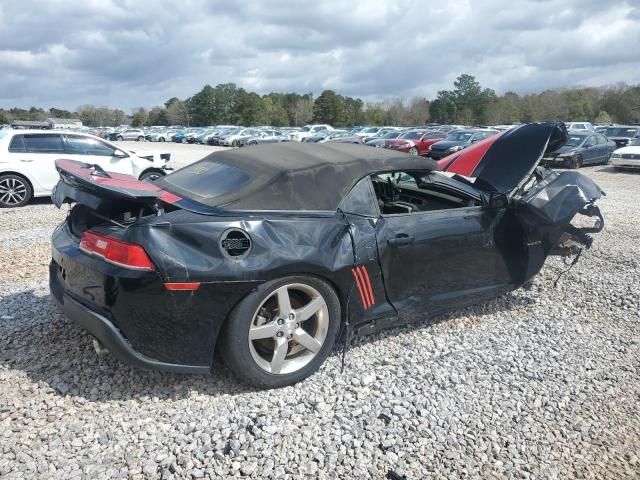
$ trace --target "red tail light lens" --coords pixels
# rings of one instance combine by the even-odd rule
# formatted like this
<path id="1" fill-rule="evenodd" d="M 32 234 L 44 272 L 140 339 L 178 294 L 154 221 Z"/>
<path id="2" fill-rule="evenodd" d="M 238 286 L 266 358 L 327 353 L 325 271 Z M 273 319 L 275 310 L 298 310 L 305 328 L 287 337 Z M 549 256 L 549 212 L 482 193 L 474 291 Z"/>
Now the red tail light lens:
<path id="1" fill-rule="evenodd" d="M 155 270 L 155 268 L 142 246 L 126 242 L 107 236 L 90 231 L 85 231 L 82 236 L 79 248 L 85 253 L 103 258 L 107 262 L 127 268 L 142 270 Z"/>

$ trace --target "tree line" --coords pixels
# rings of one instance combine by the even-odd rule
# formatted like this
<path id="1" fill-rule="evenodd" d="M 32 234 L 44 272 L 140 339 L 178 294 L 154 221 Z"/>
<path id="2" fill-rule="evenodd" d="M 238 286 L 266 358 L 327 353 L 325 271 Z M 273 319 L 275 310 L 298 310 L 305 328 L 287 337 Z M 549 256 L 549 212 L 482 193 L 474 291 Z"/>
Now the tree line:
<path id="1" fill-rule="evenodd" d="M 153 125 L 175 125 L 200 126 L 224 124 L 254 126 L 264 125 L 281 126 L 299 126 L 312 122 L 338 126 L 378 125 L 419 126 L 429 122 L 447 124 L 476 125 L 491 125 L 552 120 L 628 123 L 640 122 L 640 84 L 634 85 L 621 84 L 603 87 L 581 87 L 547 90 L 540 93 L 520 95 L 511 91 L 499 96 L 491 88 L 483 88 L 472 75 L 462 74 L 454 82 L 453 89 L 439 91 L 435 99 L 416 97 L 407 100 L 399 97 L 391 98 L 381 102 L 365 102 L 361 99 L 341 95 L 332 90 L 325 90 L 316 98 L 310 93 L 270 93 L 262 95 L 238 87 L 233 83 L 218 84 L 214 87 L 206 85 L 192 97 L 181 99 L 174 97 L 151 109 L 137 108 L 129 116 L 122 110 L 83 104 L 73 112 L 55 108 L 46 111 L 40 108 L 0 110 L 0 125 L 15 120 L 43 120 L 48 117 L 79 118 L 86 126 L 116 126 L 129 123 L 134 126 Z"/>

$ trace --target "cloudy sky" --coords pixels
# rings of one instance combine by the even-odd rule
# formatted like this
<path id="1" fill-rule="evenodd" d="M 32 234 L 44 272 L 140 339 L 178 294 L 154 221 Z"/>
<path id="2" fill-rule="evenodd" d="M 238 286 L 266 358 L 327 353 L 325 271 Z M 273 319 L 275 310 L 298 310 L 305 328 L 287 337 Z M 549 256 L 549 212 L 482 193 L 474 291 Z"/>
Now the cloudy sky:
<path id="1" fill-rule="evenodd" d="M 150 0 L 0 0 L 0 107 L 54 106 L 71 109 L 86 103 L 123 108 L 129 112 L 133 107 L 159 105 L 174 95 L 186 99 L 205 85 L 231 82 L 256 92 L 287 91 L 319 93 L 328 87 L 343 94 L 374 100 L 395 96 L 434 96 L 439 89 L 449 88 L 460 73 L 471 73 L 484 85 L 502 93 L 508 90 L 525 93 L 552 87 L 580 85 L 599 86 L 618 82 L 639 83 L 640 75 L 640 0 L 481 0 L 451 0 L 439 2 L 410 0 L 322 0 L 315 2 L 287 0 L 245 0 L 238 2 L 219 0 L 156 1 Z"/>

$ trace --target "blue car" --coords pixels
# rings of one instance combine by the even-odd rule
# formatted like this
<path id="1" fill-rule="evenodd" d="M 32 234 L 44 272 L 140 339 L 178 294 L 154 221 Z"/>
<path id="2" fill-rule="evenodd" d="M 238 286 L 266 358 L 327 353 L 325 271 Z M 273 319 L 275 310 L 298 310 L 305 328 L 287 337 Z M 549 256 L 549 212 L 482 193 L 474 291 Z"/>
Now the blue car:
<path id="1" fill-rule="evenodd" d="M 543 159 L 543 163 L 547 166 L 555 166 L 567 168 L 579 168 L 584 165 L 607 163 L 612 153 L 616 148 L 616 142 L 609 140 L 606 136 L 588 130 L 582 131 L 570 130 L 568 133 L 568 140 L 562 147 L 546 155 Z"/>
<path id="2" fill-rule="evenodd" d="M 181 131 L 171 136 L 171 141 L 177 143 L 186 143 L 187 141 L 187 134 L 185 131 Z"/>

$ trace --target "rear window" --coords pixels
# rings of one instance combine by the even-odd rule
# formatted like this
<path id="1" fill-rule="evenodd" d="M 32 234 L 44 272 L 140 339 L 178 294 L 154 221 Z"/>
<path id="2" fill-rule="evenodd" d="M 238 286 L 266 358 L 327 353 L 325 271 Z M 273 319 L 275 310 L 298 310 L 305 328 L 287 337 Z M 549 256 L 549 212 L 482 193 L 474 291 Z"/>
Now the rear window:
<path id="1" fill-rule="evenodd" d="M 606 130 L 605 134 L 610 137 L 627 137 L 632 138 L 638 134 L 638 129 L 631 128 L 609 127 Z"/>
<path id="2" fill-rule="evenodd" d="M 215 198 L 224 196 L 241 188 L 250 181 L 251 176 L 243 170 L 233 166 L 212 161 L 202 160 L 179 170 L 161 179 L 158 183 L 162 183 L 168 187 L 176 187 L 182 194 L 189 193 L 201 201 L 208 204 L 215 204 Z"/>
<path id="3" fill-rule="evenodd" d="M 24 153 L 26 150 L 24 144 L 23 135 L 17 135 L 12 138 L 12 139 L 9 146 L 9 151 L 12 152 Z"/>

